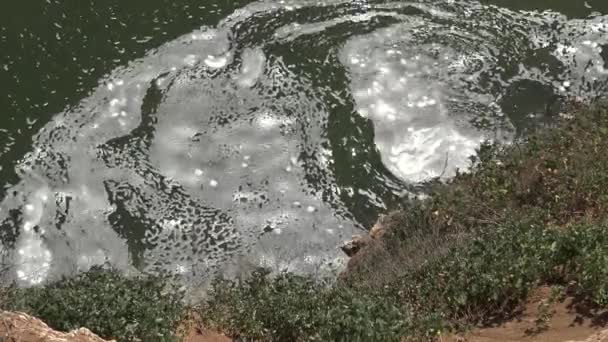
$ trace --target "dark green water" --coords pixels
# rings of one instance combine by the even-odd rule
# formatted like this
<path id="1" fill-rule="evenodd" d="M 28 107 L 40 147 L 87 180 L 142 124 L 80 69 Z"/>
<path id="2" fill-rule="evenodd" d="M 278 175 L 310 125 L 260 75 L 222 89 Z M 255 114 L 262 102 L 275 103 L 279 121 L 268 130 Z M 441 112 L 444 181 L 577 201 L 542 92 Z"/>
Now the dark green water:
<path id="1" fill-rule="evenodd" d="M 0 228 L 4 264 L 14 265 L 14 277 L 31 283 L 107 261 L 119 267 L 200 277 L 226 265 L 260 264 L 303 271 L 338 262 L 337 243 L 368 226 L 421 181 L 436 176 L 449 177 L 457 167 L 464 167 L 481 139 L 512 139 L 527 129 L 553 122 L 563 102 L 575 96 L 586 102 L 604 96 L 608 3 L 601 0 L 576 1 L 536 0 L 381 2 L 368 1 L 313 3 L 306 2 L 198 1 L 82 1 L 77 4 L 49 0 L 4 3 L 0 12 L 0 85 L 0 178 L 2 182 Z"/>

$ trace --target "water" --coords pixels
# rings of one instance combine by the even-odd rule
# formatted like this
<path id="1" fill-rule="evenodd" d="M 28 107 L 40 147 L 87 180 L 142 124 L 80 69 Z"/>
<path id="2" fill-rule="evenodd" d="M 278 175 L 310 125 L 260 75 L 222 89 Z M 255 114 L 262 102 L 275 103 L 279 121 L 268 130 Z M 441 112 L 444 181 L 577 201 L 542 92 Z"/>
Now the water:
<path id="1" fill-rule="evenodd" d="M 484 140 L 509 141 L 531 128 L 554 122 L 563 101 L 590 101 L 604 95 L 608 72 L 605 68 L 608 21 L 608 5 L 599 1 L 497 1 L 493 3 L 469 1 L 377 2 L 367 1 L 280 1 L 213 3 L 156 0 L 65 7 L 58 2 L 4 5 L 0 37 L 5 59 L 0 67 L 4 113 L 0 121 L 0 172 L 4 185 L 0 203 L 0 239 L 5 278 L 28 286 L 104 263 L 125 270 L 175 274 L 189 281 L 201 281 L 218 272 L 236 273 L 257 265 L 302 272 L 330 271 L 344 263 L 337 246 L 352 235 L 364 231 L 380 214 L 395 206 L 401 196 L 415 193 L 419 183 L 435 177 L 447 178 L 467 165 L 477 146 Z"/>

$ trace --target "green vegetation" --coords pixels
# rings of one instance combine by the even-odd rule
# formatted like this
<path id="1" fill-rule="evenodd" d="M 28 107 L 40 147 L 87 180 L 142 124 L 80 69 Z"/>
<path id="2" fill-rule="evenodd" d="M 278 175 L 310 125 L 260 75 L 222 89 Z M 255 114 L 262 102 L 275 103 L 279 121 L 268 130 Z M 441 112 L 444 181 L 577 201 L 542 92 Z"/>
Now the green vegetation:
<path id="1" fill-rule="evenodd" d="M 50 326 L 58 330 L 65 331 L 86 327 L 105 338 L 121 341 L 172 341 L 176 339 L 174 334 L 183 314 L 183 308 L 180 292 L 168 286 L 163 279 L 151 277 L 125 277 L 112 270 L 94 269 L 73 279 L 65 279 L 47 286 L 22 289 L 8 289 L 2 305 L 2 309 L 26 312 L 41 319 Z"/>
<path id="2" fill-rule="evenodd" d="M 253 273 L 251 278 L 242 283 L 237 283 L 225 280 L 218 280 L 208 302 L 199 309 L 209 327 L 225 331 L 230 335 L 249 338 L 254 340 L 293 341 L 303 340 L 330 341 L 334 340 L 353 341 L 360 339 L 368 341 L 387 341 L 396 340 L 408 330 L 409 318 L 397 302 L 386 301 L 391 297 L 391 293 L 382 291 L 365 291 L 349 288 L 342 288 L 326 286 L 308 278 L 287 274 L 272 278 L 268 277 L 268 273 L 261 270 Z"/>
<path id="3" fill-rule="evenodd" d="M 265 341 L 377 341 L 430 340 L 447 331 L 459 330 L 513 316 L 535 288 L 547 285 L 576 296 L 598 307 L 608 307 L 608 109 L 595 108 L 577 111 L 572 119 L 533 135 L 524 142 L 506 146 L 483 146 L 473 160 L 470 172 L 459 175 L 446 184 L 435 182 L 428 184 L 430 197 L 424 200 L 405 200 L 401 208 L 383 219 L 384 234 L 368 243 L 354 256 L 338 282 L 325 282 L 289 274 L 272 277 L 262 269 L 242 281 L 219 279 L 214 283 L 208 300 L 195 308 L 203 325 L 246 340 Z M 8 291 L 9 308 L 24 310 L 40 317 L 54 327 L 65 330 L 85 326 L 104 336 L 127 340 L 169 340 L 182 314 L 178 296 L 170 294 L 159 279 L 126 279 L 112 272 L 92 271 L 78 278 L 39 288 Z M 539 330 L 551 314 L 548 307 L 539 307 Z"/>
<path id="4" fill-rule="evenodd" d="M 608 292 L 608 224 L 591 226 L 585 225 L 571 227 L 566 230 L 552 229 L 546 230 L 525 221 L 497 227 L 492 233 L 481 235 L 469 243 L 451 249 L 444 257 L 423 265 L 389 286 L 375 289 L 348 286 L 334 287 L 322 287 L 307 279 L 286 275 L 270 280 L 258 274 L 244 284 L 221 281 L 210 301 L 200 311 L 212 326 L 237 335 L 277 341 L 309 340 L 314 341 L 398 341 L 401 336 L 422 339 L 430 338 L 444 331 L 510 315 L 534 288 L 542 284 L 570 284 L 571 290 L 602 305 L 606 302 Z"/>

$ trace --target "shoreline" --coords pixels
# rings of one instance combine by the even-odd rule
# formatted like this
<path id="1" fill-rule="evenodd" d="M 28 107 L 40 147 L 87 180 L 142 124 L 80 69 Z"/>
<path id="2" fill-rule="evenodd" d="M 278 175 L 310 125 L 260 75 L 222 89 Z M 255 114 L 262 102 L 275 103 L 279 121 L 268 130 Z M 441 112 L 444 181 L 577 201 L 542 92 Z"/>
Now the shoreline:
<path id="1" fill-rule="evenodd" d="M 399 209 L 379 219 L 368 235 L 356 237 L 342 248 L 351 258 L 337 283 L 291 274 L 272 276 L 261 268 L 244 280 L 216 279 L 207 300 L 192 306 L 182 305 L 179 291 L 172 292 L 163 278 L 138 277 L 127 279 L 110 270 L 94 270 L 76 278 L 29 289 L 5 288 L 0 300 L 3 309 L 26 312 L 40 318 L 54 328 L 65 331 L 85 326 L 104 338 L 127 340 L 155 336 L 170 341 L 187 313 L 196 313 L 195 325 L 233 337 L 278 341 L 329 340 L 370 341 L 441 340 L 493 324 L 508 324 L 530 301 L 531 296 L 543 288 L 564 300 L 575 299 L 599 316 L 608 305 L 608 209 L 608 108 L 602 104 L 584 108 L 577 103 L 558 126 L 534 133 L 519 144 L 482 146 L 468 173 L 460 173 L 447 182 L 428 182 L 429 196 L 423 200 L 404 200 Z M 543 311 L 538 324 L 550 324 L 552 316 Z"/>

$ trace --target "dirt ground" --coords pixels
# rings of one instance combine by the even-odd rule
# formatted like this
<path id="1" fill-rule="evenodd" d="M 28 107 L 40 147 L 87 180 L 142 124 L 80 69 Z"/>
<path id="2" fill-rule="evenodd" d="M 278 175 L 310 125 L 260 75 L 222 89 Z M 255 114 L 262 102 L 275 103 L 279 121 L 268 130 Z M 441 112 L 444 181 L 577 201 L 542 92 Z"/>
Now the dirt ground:
<path id="1" fill-rule="evenodd" d="M 201 330 L 195 328 L 191 328 L 188 333 L 184 338 L 184 342 L 229 342 L 233 340 L 228 337 L 217 333 Z"/>
<path id="2" fill-rule="evenodd" d="M 184 321 L 178 329 L 177 334 L 183 338 L 183 342 L 228 342 L 232 341 L 232 339 L 224 335 L 206 329 L 196 322 L 201 322 L 197 313 L 191 312 L 189 318 Z"/>
<path id="3" fill-rule="evenodd" d="M 462 335 L 449 336 L 441 338 L 443 342 L 521 342 L 556 342 L 575 341 L 598 342 L 608 342 L 608 312 L 593 310 L 590 305 L 578 302 L 573 296 L 551 303 L 549 299 L 551 290 L 547 288 L 541 288 L 531 296 L 521 314 L 509 321 L 501 323 L 495 326 L 477 329 Z M 539 324 L 539 320 L 544 323 Z M 546 309 L 538 309 L 542 307 Z"/>

